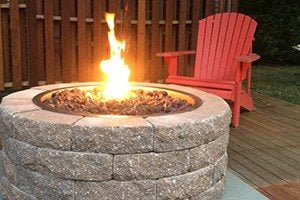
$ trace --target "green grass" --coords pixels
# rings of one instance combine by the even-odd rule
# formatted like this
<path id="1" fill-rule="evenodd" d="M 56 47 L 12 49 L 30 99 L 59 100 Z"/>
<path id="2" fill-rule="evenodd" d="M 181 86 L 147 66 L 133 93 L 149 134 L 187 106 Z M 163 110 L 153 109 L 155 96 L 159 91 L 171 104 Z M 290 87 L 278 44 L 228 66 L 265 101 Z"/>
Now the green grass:
<path id="1" fill-rule="evenodd" d="M 276 66 L 272 67 L 266 66 L 252 66 L 252 92 L 260 93 L 279 99 L 300 105 L 300 66 Z"/>

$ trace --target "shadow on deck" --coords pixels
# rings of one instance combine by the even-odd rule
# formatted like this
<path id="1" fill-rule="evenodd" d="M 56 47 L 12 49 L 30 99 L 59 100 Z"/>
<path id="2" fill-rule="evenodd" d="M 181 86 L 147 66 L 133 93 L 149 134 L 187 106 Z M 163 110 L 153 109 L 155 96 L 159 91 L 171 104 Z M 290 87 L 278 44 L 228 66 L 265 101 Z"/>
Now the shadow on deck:
<path id="1" fill-rule="evenodd" d="M 257 94 L 254 95 L 255 109 L 251 112 L 245 112 L 241 114 L 241 122 L 239 127 L 235 128 L 231 128 L 228 151 L 229 157 L 229 169 L 232 173 L 240 178 L 245 182 L 251 185 L 270 199 L 300 199 L 300 110 L 300 106 L 281 101 Z"/>

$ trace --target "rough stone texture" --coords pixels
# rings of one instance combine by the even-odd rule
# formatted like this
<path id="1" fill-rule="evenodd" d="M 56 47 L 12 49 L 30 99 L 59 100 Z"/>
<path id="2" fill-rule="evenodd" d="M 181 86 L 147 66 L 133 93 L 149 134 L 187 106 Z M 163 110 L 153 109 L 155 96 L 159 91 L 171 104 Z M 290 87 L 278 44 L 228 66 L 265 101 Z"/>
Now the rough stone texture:
<path id="1" fill-rule="evenodd" d="M 146 180 L 144 181 L 129 181 L 123 182 L 119 181 L 97 182 L 87 182 L 77 181 L 75 184 L 75 193 L 76 199 L 90 199 L 113 200 L 151 200 L 155 200 L 156 193 L 155 186 L 155 181 Z"/>
<path id="2" fill-rule="evenodd" d="M 37 148 L 33 146 L 23 142 L 21 142 L 11 138 L 7 138 L 5 141 L 5 146 L 4 150 L 6 154 L 9 158 L 12 161 L 16 164 L 23 167 L 33 169 L 36 164 L 36 156 Z"/>
<path id="3" fill-rule="evenodd" d="M 202 192 L 206 190 L 212 186 L 212 179 L 214 167 L 213 166 L 209 166 L 207 167 L 202 169 L 194 172 L 192 172 L 182 175 L 171 177 L 160 179 L 157 182 L 157 199 L 182 199 L 186 198 L 191 197 Z"/>
<path id="4" fill-rule="evenodd" d="M 33 170 L 38 172 L 42 174 L 50 174 L 62 178 L 78 180 L 97 180 L 95 181 L 109 180 L 112 178 L 112 174 L 113 156 L 108 154 L 90 153 L 86 153 L 66 151 L 53 150 L 45 148 L 38 148 L 23 142 L 21 142 L 10 138 L 5 141 L 5 151 L 9 158 L 16 164 L 25 168 Z"/>
<path id="5" fill-rule="evenodd" d="M 19 166 L 14 165 L 4 154 L 3 158 L 4 166 L 4 176 L 14 185 L 22 191 L 39 199 L 74 199 L 74 182 L 53 177 L 49 176 L 45 176 L 33 171 L 25 169 Z"/>
<path id="6" fill-rule="evenodd" d="M 151 179 L 155 179 L 170 176 L 179 175 L 188 172 L 189 168 L 189 150 L 184 150 L 180 151 L 161 153 L 147 153 L 141 154 L 119 155 L 114 156 L 114 177 L 116 180 Z"/>
<path id="7" fill-rule="evenodd" d="M 9 121 L 11 121 L 11 115 L 6 111 L 2 109 L 1 104 L 0 107 L 0 116 L 1 114 L 0 121 L 0 132 L 1 136 L 0 136 L 3 142 L 7 137 L 12 137 L 13 135 L 13 124 Z"/>
<path id="8" fill-rule="evenodd" d="M 219 97 L 194 89 L 181 86 L 146 83 L 131 83 L 135 85 L 157 87 L 162 87 L 192 93 L 202 99 L 202 106 L 192 111 L 168 115 L 142 118 L 142 117 L 111 116 L 85 117 L 56 113 L 43 110 L 33 104 L 32 98 L 39 93 L 59 87 L 78 86 L 84 86 L 102 83 L 73 83 L 71 84 L 48 85 L 12 94 L 4 98 L 0 108 L 0 135 L 4 140 L 3 173 L 5 177 L 4 189 L 10 199 L 22 199 L 22 195 L 31 199 L 99 199 L 115 200 L 140 199 L 150 200 L 159 199 L 181 199 L 185 200 L 212 199 L 219 199 L 225 187 L 225 173 L 227 165 L 227 157 L 226 150 L 229 133 L 229 126 L 231 115 L 229 106 Z M 116 180 L 111 180 L 112 176 Z"/>
<path id="9" fill-rule="evenodd" d="M 205 131 L 205 124 L 202 125 L 198 124 L 191 124 L 187 123 L 179 126 L 171 126 L 165 125 L 165 127 L 159 127 L 155 126 L 154 150 L 154 151 L 158 152 L 171 151 L 183 149 L 192 148 L 203 144 L 216 139 L 224 132 L 222 129 L 216 131 L 207 129 Z M 202 127 L 203 129 L 199 128 Z"/>
<path id="10" fill-rule="evenodd" d="M 43 110 L 34 111 L 19 113 L 10 116 L 9 121 L 11 129 L 11 136 L 16 139 L 22 141 L 26 142 L 35 146 L 41 147 L 45 147 L 63 150 L 71 150 L 71 144 L 72 132 L 70 128 L 70 125 L 78 120 L 83 117 L 51 112 Z"/>
<path id="11" fill-rule="evenodd" d="M 150 123 L 140 117 L 132 118 L 120 117 L 116 118 L 108 116 L 107 118 L 101 117 L 86 117 L 76 123 L 72 130 L 76 134 L 72 143 L 72 149 L 76 151 L 97 152 L 117 154 L 150 152 L 153 148 L 153 129 Z"/>
<path id="12" fill-rule="evenodd" d="M 225 190 L 226 177 L 224 175 L 223 178 L 220 180 L 214 185 L 210 188 L 204 192 L 194 196 L 189 199 L 191 200 L 217 200 L 221 199 L 222 196 Z"/>
<path id="13" fill-rule="evenodd" d="M 155 130 L 154 147 L 154 151 L 159 152 L 167 151 L 171 151 L 195 147 L 216 139 L 222 134 L 224 133 L 224 127 L 228 127 L 230 123 L 231 119 L 231 112 L 229 107 L 226 102 L 219 98 L 213 98 L 216 96 L 209 94 L 205 93 L 192 89 L 196 93 L 200 93 L 203 104 L 198 108 L 189 112 L 180 113 L 171 115 L 152 117 L 145 118 L 153 125 Z"/>
<path id="14" fill-rule="evenodd" d="M 225 133 L 217 139 L 206 144 L 201 145 L 201 146 L 190 149 L 190 157 L 191 155 L 190 164 L 190 170 L 193 171 L 200 169 L 211 164 L 213 164 L 225 153 L 227 148 L 229 135 L 228 132 L 229 131 L 226 127 L 222 132 Z"/>
<path id="15" fill-rule="evenodd" d="M 226 173 L 228 161 L 228 156 L 226 152 L 224 155 L 217 160 L 215 164 L 214 177 L 214 183 L 218 182 L 219 181 L 225 176 L 226 176 Z"/>
<path id="16" fill-rule="evenodd" d="M 36 161 L 37 167 L 37 171 L 41 172 L 45 174 L 49 173 L 62 178 L 78 180 L 83 180 L 98 181 L 109 180 L 112 178 L 112 174 L 113 156 L 108 154 L 85 153 L 75 152 L 66 152 L 54 150 L 50 150 L 44 148 L 37 151 L 37 156 Z"/>
<path id="17" fill-rule="evenodd" d="M 36 200 L 38 199 L 20 190 L 9 182 L 5 177 L 2 177 L 1 185 L 0 189 L 4 200 L 6 199 L 9 200 Z"/>

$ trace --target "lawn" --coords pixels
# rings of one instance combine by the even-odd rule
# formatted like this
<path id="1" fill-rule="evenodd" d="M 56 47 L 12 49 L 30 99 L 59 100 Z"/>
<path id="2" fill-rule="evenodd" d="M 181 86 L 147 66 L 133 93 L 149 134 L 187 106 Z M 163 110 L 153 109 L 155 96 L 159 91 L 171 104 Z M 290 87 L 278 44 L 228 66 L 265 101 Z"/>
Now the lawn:
<path id="1" fill-rule="evenodd" d="M 272 97 L 300 105 L 300 66 L 271 66 L 273 67 L 267 66 L 253 66 L 252 71 L 252 92 L 264 94 Z"/>

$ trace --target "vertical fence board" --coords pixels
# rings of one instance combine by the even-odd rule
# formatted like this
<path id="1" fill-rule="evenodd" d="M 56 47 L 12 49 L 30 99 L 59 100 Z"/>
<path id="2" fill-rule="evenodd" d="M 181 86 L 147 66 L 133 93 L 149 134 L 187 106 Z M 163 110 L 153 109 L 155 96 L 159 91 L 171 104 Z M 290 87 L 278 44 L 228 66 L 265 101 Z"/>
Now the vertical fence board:
<path id="1" fill-rule="evenodd" d="M 158 80 L 159 58 L 155 55 L 158 51 L 159 53 L 159 36 L 160 38 L 159 32 L 160 8 L 160 4 L 159 0 L 152 0 L 152 24 L 151 43 L 152 41 L 151 48 L 151 58 L 150 79 L 153 82 L 157 82 Z"/>
<path id="2" fill-rule="evenodd" d="M 191 42 L 191 48 L 192 50 L 196 50 L 197 44 L 198 29 L 199 19 L 200 19 L 204 17 L 203 8 L 203 0 L 193 0 L 192 15 L 192 25 Z M 194 66 L 195 64 L 195 55 L 192 55 L 191 58 L 191 65 Z M 193 75 L 193 72 L 191 72 L 190 75 Z"/>
<path id="3" fill-rule="evenodd" d="M 28 75 L 29 85 L 32 86 L 38 85 L 38 81 L 39 79 L 38 75 L 39 71 L 38 72 L 37 60 L 42 58 L 36 55 L 38 55 L 37 48 L 37 43 L 36 41 L 38 37 L 37 34 L 36 18 L 37 10 L 37 1 L 35 0 L 27 0 L 27 40 L 28 60 L 28 71 L 29 71 Z"/>
<path id="4" fill-rule="evenodd" d="M 186 50 L 186 40 L 182 38 L 186 38 L 186 28 L 187 10 L 187 0 L 181 0 L 180 3 L 179 19 L 179 23 L 178 46 L 178 50 Z M 181 56 L 179 59 L 179 73 L 180 75 L 184 75 L 187 71 L 187 61 L 186 56 Z"/>
<path id="5" fill-rule="evenodd" d="M 104 51 L 104 46 L 102 43 L 101 38 L 105 36 L 101 34 L 104 32 L 100 30 L 102 30 L 101 20 L 104 12 L 103 3 L 102 5 L 101 0 L 94 0 L 93 11 L 93 17 L 94 21 L 93 28 L 93 54 L 94 52 L 93 59 L 93 65 L 94 65 L 93 69 L 94 79 L 97 80 L 102 80 L 100 73 L 99 64 L 101 60 L 102 56 L 101 58 L 102 51 Z"/>
<path id="6" fill-rule="evenodd" d="M 173 39 L 173 26 L 174 10 L 169 8 L 174 8 L 174 0 L 166 0 L 166 11 L 165 28 L 165 51 L 172 51 L 174 47 L 173 47 L 172 43 Z M 164 68 L 164 79 L 167 77 L 166 68 Z"/>
<path id="7" fill-rule="evenodd" d="M 62 0 L 61 3 L 61 30 L 61 46 L 62 52 L 61 50 L 62 58 L 62 81 L 65 82 L 69 82 L 72 80 L 71 73 L 71 36 L 70 38 L 71 32 L 71 26 L 70 21 L 71 7 L 70 0 Z"/>
<path id="8" fill-rule="evenodd" d="M 206 5 L 205 3 L 206 11 L 206 16 L 207 16 L 211 15 L 215 13 L 215 1 L 213 0 L 206 0 Z"/>
<path id="9" fill-rule="evenodd" d="M 21 57 L 21 42 L 20 29 L 19 8 L 19 4 L 18 0 L 11 0 L 10 3 L 10 22 L 11 38 L 11 42 L 12 60 L 13 88 L 16 89 L 21 89 L 22 87 L 22 78 Z"/>
<path id="10" fill-rule="evenodd" d="M 226 5 L 226 1 L 224 0 L 219 0 L 218 3 L 218 12 L 225 12 Z"/>
<path id="11" fill-rule="evenodd" d="M 45 53 L 44 44 L 45 40 L 44 35 L 44 25 L 43 20 L 37 20 L 36 28 L 37 34 L 36 42 L 37 48 L 37 57 L 40 58 L 36 60 L 38 68 L 39 80 L 43 81 L 46 80 L 45 63 L 44 57 Z M 43 0 L 37 0 L 37 14 L 43 15 Z"/>
<path id="12" fill-rule="evenodd" d="M 70 23 L 70 27 L 71 49 L 70 48 L 71 56 L 71 80 L 73 81 L 77 81 L 77 60 L 77 24 L 76 22 L 72 22 Z M 76 17 L 76 0 L 71 0 L 70 5 L 71 3 L 71 7 L 70 16 L 72 17 Z"/>
<path id="13" fill-rule="evenodd" d="M 137 39 L 138 37 L 137 46 L 137 60 L 136 75 L 135 77 L 137 81 L 143 81 L 145 74 L 144 75 L 145 69 L 145 62 L 146 50 L 145 46 L 146 40 L 145 42 L 146 36 L 146 27 L 145 23 L 146 17 L 146 0 L 139 0 L 138 3 L 138 31 L 137 29 L 138 34 Z"/>
<path id="14" fill-rule="evenodd" d="M 231 6 L 229 7 L 231 7 L 230 11 L 233 12 L 237 12 L 238 10 L 238 0 L 231 0 Z"/>
<path id="15" fill-rule="evenodd" d="M 4 71 L 4 64 L 3 47 L 2 30 L 2 10 L 0 7 L 0 90 L 4 90 L 5 77 L 3 76 L 5 76 Z"/>
<path id="16" fill-rule="evenodd" d="M 133 0 L 124 0 L 124 5 L 123 24 L 124 22 L 123 29 L 123 36 L 126 42 L 126 49 L 124 53 L 125 60 L 131 71 L 131 77 L 129 78 L 133 79 L 133 69 L 135 68 L 136 60 L 134 55 L 135 49 L 134 50 L 135 37 L 135 33 L 133 25 L 132 26 L 131 21 L 133 18 L 133 13 L 132 11 L 134 7 Z"/>
<path id="17" fill-rule="evenodd" d="M 2 24 L 2 29 L 3 47 L 4 71 L 5 79 L 4 77 L 5 82 L 9 82 L 12 81 L 12 71 L 10 55 L 11 51 L 10 50 L 10 30 L 8 22 L 9 20 L 9 10 L 5 9 L 6 10 L 2 10 L 2 20 L 1 18 Z"/>
<path id="18" fill-rule="evenodd" d="M 87 64 L 86 51 L 86 1 L 84 0 L 78 0 L 77 3 L 78 22 L 77 23 L 77 33 L 78 39 L 77 37 L 78 45 L 78 80 L 81 81 L 86 81 L 87 79 L 88 73 L 86 69 Z"/>
<path id="19" fill-rule="evenodd" d="M 19 9 L 20 20 L 20 24 L 21 48 L 21 62 L 22 80 L 24 81 L 28 81 L 28 72 L 27 57 L 28 59 L 27 50 L 27 29 L 26 31 L 27 27 L 26 22 L 27 22 L 25 9 Z M 24 0 L 22 1 L 18 3 L 24 3 Z"/>
<path id="20" fill-rule="evenodd" d="M 55 80 L 60 81 L 62 80 L 62 71 L 61 60 L 62 62 L 61 55 L 62 55 L 61 48 L 61 20 L 55 20 L 53 21 L 54 29 L 54 33 L 53 31 L 54 37 L 54 64 L 55 76 Z M 61 14 L 60 5 L 60 0 L 53 0 L 54 2 L 53 6 L 54 4 L 53 14 L 54 16 L 58 16 Z"/>
<path id="21" fill-rule="evenodd" d="M 109 0 L 108 3 L 108 11 L 113 13 L 117 12 L 118 8 L 118 4 L 119 0 Z"/>
<path id="22" fill-rule="evenodd" d="M 85 67 L 87 71 L 87 77 L 86 81 L 92 81 L 93 79 L 93 73 L 92 56 L 92 24 L 90 23 L 86 23 L 86 67 Z M 91 6 L 91 0 L 86 0 L 86 18 L 90 18 L 92 17 Z"/>
<path id="23" fill-rule="evenodd" d="M 46 48 L 45 54 L 45 58 L 46 76 L 46 80 L 47 84 L 54 83 L 55 81 L 55 69 L 54 62 L 55 64 L 54 57 L 54 32 L 53 13 L 54 8 L 53 5 L 53 0 L 44 0 L 44 4 L 45 20 L 44 24 L 45 26 L 45 50 Z"/>

